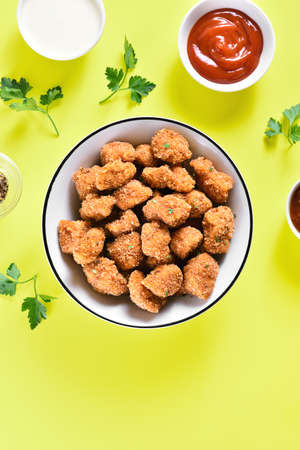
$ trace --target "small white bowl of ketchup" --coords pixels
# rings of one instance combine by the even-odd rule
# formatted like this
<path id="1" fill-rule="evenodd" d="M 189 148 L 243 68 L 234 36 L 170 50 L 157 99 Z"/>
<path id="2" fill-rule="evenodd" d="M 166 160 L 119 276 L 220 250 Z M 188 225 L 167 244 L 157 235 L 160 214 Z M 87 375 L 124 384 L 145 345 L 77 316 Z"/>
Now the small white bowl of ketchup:
<path id="1" fill-rule="evenodd" d="M 298 180 L 292 188 L 288 196 L 286 206 L 286 214 L 289 226 L 297 238 L 300 239 L 300 180 Z"/>
<path id="2" fill-rule="evenodd" d="M 202 0 L 193 7 L 186 15 L 180 28 L 178 42 L 180 57 L 187 71 L 196 81 L 213 90 L 225 92 L 232 92 L 246 89 L 258 81 L 268 69 L 273 59 L 275 48 L 275 34 L 271 23 L 266 15 L 259 7 L 249 0 Z"/>

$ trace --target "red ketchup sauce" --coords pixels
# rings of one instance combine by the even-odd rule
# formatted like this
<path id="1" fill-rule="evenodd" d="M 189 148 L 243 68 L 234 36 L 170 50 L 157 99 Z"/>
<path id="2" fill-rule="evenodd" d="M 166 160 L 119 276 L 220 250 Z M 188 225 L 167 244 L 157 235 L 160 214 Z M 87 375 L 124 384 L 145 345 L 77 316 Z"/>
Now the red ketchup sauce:
<path id="1" fill-rule="evenodd" d="M 199 74 L 210 81 L 224 84 L 228 84 L 240 81 L 246 78 L 255 70 L 258 65 L 263 48 L 263 36 L 261 30 L 254 20 L 241 11 L 233 9 L 219 9 L 210 12 L 200 18 L 193 27 L 189 35 L 187 47 L 188 55 L 192 65 Z"/>
<path id="2" fill-rule="evenodd" d="M 290 207 L 290 213 L 291 219 L 296 229 L 300 232 L 300 187 L 298 187 L 294 193 L 291 200 Z"/>

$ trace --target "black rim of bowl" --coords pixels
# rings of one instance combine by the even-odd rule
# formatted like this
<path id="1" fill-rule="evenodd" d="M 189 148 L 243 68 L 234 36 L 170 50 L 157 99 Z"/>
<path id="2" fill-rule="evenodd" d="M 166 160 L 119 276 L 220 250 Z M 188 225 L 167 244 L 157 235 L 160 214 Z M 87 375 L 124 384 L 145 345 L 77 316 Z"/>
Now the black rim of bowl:
<path id="1" fill-rule="evenodd" d="M 238 168 L 226 152 L 211 138 L 204 133 L 193 127 L 182 122 L 176 120 L 158 117 L 144 116 L 139 117 L 130 118 L 117 121 L 104 126 L 91 133 L 77 144 L 65 157 L 56 170 L 50 182 L 46 195 L 43 208 L 42 217 L 42 230 L 44 247 L 49 264 L 55 276 L 61 285 L 71 298 L 77 302 L 82 307 L 94 315 L 108 322 L 131 328 L 142 329 L 148 329 L 163 328 L 185 322 L 199 316 L 213 306 L 224 297 L 234 284 L 238 278 L 247 260 L 251 246 L 253 230 L 253 215 L 251 202 L 248 190 L 241 174 Z M 213 302 L 198 312 L 180 320 L 164 324 L 144 326 L 138 325 L 133 325 L 116 321 L 97 313 L 82 303 L 69 289 L 64 283 L 57 271 L 51 257 L 47 242 L 46 229 L 46 219 L 48 202 L 53 185 L 61 169 L 69 158 L 83 143 L 96 134 L 106 129 L 123 123 L 140 121 L 141 120 L 157 120 L 171 124 L 176 124 L 193 131 L 200 135 L 215 145 L 222 154 L 227 158 L 234 168 L 243 186 L 247 199 L 250 217 L 250 229 L 247 249 L 244 258 L 236 275 L 232 281 L 222 294 Z"/>

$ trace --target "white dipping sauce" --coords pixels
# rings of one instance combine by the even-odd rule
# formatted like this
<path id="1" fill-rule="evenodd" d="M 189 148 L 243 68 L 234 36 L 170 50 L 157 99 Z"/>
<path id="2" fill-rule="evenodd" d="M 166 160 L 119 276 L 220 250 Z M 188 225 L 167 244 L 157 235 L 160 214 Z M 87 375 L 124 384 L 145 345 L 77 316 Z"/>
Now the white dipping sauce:
<path id="1" fill-rule="evenodd" d="M 96 0 L 24 0 L 19 13 L 19 22 L 22 35 L 29 45 L 37 52 L 47 57 L 54 59 L 72 59 L 80 56 L 85 53 L 96 44 L 102 33 L 104 25 L 105 17 L 104 9 L 100 2 Z"/>

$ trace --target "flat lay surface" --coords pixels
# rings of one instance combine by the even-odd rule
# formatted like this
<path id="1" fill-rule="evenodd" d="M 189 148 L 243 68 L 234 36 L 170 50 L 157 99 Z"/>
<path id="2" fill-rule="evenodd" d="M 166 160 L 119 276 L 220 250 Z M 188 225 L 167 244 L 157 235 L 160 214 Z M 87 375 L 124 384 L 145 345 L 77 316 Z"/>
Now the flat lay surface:
<path id="1" fill-rule="evenodd" d="M 0 297 L 1 380 L 0 444 L 4 449 L 110 449 L 192 448 L 247 450 L 278 450 L 285 446 L 295 450 L 300 446 L 299 421 L 299 318 L 300 314 L 299 241 L 289 228 L 285 213 L 287 195 L 299 177 L 299 144 L 291 147 L 282 135 L 267 141 L 263 134 L 270 116 L 279 118 L 284 109 L 299 102 L 299 64 L 296 59 L 300 4 L 294 0 L 283 10 L 282 1 L 256 0 L 273 24 L 276 36 L 276 53 L 270 69 L 258 83 L 245 91 L 225 93 L 208 90 L 191 78 L 180 61 L 177 44 L 178 30 L 185 14 L 195 3 L 190 0 L 179 2 L 153 0 L 147 7 L 134 0 L 125 3 L 115 0 L 105 1 L 106 23 L 103 35 L 95 48 L 78 60 L 57 62 L 45 59 L 32 51 L 20 36 L 16 18 L 17 0 L 2 4 L 0 35 L 1 76 L 16 78 L 25 77 L 34 87 L 31 94 L 36 97 L 52 86 L 62 86 L 64 97 L 50 109 L 61 134 L 58 138 L 43 115 L 32 112 L 16 113 L 0 102 L 0 150 L 16 163 L 23 177 L 23 192 L 17 207 L 1 220 L 0 272 L 4 273 L 9 264 L 15 262 L 20 268 L 25 281 L 37 272 L 39 290 L 58 298 L 47 305 L 48 319 L 32 332 L 20 304 L 25 295 L 31 295 L 31 288 L 25 284 L 15 297 Z M 222 300 L 197 318 L 177 326 L 156 330 L 127 329 L 104 321 L 84 310 L 65 293 L 51 272 L 43 247 L 41 226 L 43 205 L 48 186 L 55 171 L 68 152 L 88 134 L 109 123 L 136 116 L 157 116 L 185 122 L 210 136 L 229 154 L 241 172 L 250 194 L 254 217 L 254 231 L 251 251 L 243 271 L 235 284 Z M 132 102 L 127 92 L 120 92 L 107 103 L 100 106 L 98 102 L 108 94 L 104 73 L 106 66 L 119 66 L 125 33 L 133 45 L 138 59 L 136 72 L 157 85 L 140 106 Z"/>

